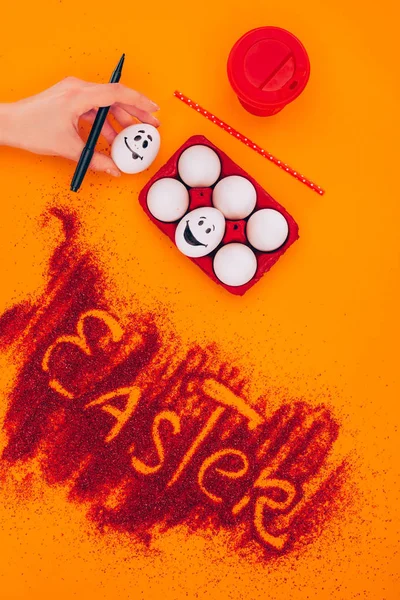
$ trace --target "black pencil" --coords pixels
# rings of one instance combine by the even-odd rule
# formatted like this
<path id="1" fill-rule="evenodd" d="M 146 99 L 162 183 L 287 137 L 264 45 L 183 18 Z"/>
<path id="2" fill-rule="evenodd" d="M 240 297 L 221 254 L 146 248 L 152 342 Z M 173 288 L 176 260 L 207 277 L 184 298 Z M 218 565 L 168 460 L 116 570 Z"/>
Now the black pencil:
<path id="1" fill-rule="evenodd" d="M 77 192 L 81 185 L 94 153 L 95 147 L 102 129 L 110 107 L 102 107 L 99 108 L 88 138 L 87 142 L 83 150 L 77 165 L 71 184 L 71 190 Z M 123 54 L 117 66 L 113 72 L 109 83 L 116 83 L 120 80 L 125 57 L 125 54 Z"/>

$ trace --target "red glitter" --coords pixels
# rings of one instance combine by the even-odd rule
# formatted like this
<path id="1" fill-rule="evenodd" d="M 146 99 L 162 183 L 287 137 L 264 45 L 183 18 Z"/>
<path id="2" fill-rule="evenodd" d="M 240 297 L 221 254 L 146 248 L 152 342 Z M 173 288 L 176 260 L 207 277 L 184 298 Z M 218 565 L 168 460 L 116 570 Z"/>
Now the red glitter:
<path id="1" fill-rule="evenodd" d="M 338 466 L 319 483 L 319 472 L 338 435 L 338 426 L 326 406 L 311 407 L 306 402 L 293 402 L 266 416 L 248 402 L 244 394 L 244 381 L 238 368 L 219 362 L 216 348 L 193 346 L 183 353 L 178 339 L 164 340 L 155 316 L 134 314 L 121 325 L 105 303 L 101 273 L 89 254 L 78 254 L 74 239 L 77 225 L 70 216 L 64 223 L 67 239 L 53 256 L 50 281 L 42 302 L 31 308 L 13 309 L 3 317 L 1 335 L 5 344 L 16 338 L 17 350 L 24 361 L 10 397 L 5 423 L 8 440 L 2 459 L 12 465 L 41 453 L 43 472 L 49 484 L 64 484 L 69 487 L 71 500 L 91 502 L 90 517 L 102 528 L 108 527 L 127 532 L 149 541 L 156 525 L 158 530 L 182 524 L 192 529 L 215 527 L 229 528 L 237 548 L 245 548 L 255 539 L 266 555 L 287 552 L 309 532 L 298 525 L 300 516 L 317 503 L 324 505 L 324 518 L 328 517 L 335 482 L 339 476 Z M 315 481 L 315 492 L 308 498 L 305 484 Z"/>

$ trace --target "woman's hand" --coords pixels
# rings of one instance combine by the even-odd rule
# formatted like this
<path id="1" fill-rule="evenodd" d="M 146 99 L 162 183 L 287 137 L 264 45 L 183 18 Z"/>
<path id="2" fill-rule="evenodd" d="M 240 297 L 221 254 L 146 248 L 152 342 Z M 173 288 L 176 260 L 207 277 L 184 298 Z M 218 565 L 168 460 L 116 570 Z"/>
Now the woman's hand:
<path id="1" fill-rule="evenodd" d="M 0 104 L 0 145 L 6 145 L 23 149 L 37 154 L 59 156 L 78 161 L 84 146 L 84 142 L 78 133 L 79 119 L 93 122 L 99 107 L 111 106 L 110 112 L 123 128 L 133 124 L 132 116 L 143 122 L 158 126 L 160 121 L 151 114 L 159 109 L 157 105 L 141 94 L 121 84 L 95 84 L 72 77 L 68 77 L 52 87 L 34 96 L 9 104 Z M 90 167 L 97 171 L 105 171 L 115 176 L 119 176 L 120 172 L 111 158 L 103 153 L 95 152 Z M 111 145 L 117 133 L 107 119 L 101 133 Z"/>

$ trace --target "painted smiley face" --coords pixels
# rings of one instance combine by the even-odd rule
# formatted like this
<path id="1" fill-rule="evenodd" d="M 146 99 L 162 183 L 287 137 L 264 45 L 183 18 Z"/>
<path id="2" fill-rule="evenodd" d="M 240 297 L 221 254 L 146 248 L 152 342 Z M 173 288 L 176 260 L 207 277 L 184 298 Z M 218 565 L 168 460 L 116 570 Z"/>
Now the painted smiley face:
<path id="1" fill-rule="evenodd" d="M 111 154 L 112 158 L 117 166 L 122 172 L 131 174 L 138 173 L 148 168 L 157 156 L 160 146 L 160 136 L 158 130 L 154 127 L 150 125 L 140 123 L 126 128 L 119 133 L 112 144 Z"/>
<path id="2" fill-rule="evenodd" d="M 219 210 L 209 207 L 202 207 L 194 210 L 185 215 L 178 224 L 175 234 L 175 241 L 178 248 L 184 255 L 194 258 L 205 256 L 213 251 L 219 244 L 224 236 L 225 228 L 225 218 Z"/>

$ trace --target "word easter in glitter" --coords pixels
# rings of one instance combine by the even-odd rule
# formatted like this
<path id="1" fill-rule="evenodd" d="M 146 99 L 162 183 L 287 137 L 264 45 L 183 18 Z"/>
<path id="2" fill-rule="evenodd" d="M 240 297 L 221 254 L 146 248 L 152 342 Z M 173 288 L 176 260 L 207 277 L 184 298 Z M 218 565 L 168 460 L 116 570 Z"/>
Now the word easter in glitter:
<path id="1" fill-rule="evenodd" d="M 208 506 L 218 513 L 220 522 L 232 525 L 247 523 L 256 539 L 272 550 L 282 552 L 291 544 L 290 528 L 299 514 L 327 480 L 326 470 L 321 468 L 334 439 L 332 420 L 325 408 L 309 410 L 301 424 L 289 435 L 276 435 L 278 443 L 271 432 L 270 423 L 274 415 L 268 419 L 252 408 L 230 382 L 220 382 L 217 377 L 205 373 L 204 377 L 195 377 L 184 387 L 191 410 L 178 412 L 174 408 L 174 394 L 182 394 L 182 388 L 177 393 L 170 386 L 168 403 L 150 412 L 151 401 L 159 400 L 167 386 L 155 383 L 148 385 L 140 374 L 130 384 L 92 398 L 84 404 L 83 411 L 101 410 L 113 419 L 112 425 L 103 442 L 107 446 L 115 443 L 130 425 L 134 427 L 138 412 L 149 416 L 150 422 L 145 425 L 136 441 L 131 441 L 128 449 L 133 476 L 142 482 L 154 481 L 155 475 L 161 479 L 163 494 L 168 495 L 177 486 L 195 486 L 194 495 L 198 494 Z M 121 342 L 125 330 L 114 317 L 104 310 L 92 309 L 81 314 L 77 321 L 75 333 L 61 335 L 47 348 L 42 360 L 42 370 L 49 375 L 48 386 L 65 400 L 76 401 L 80 398 L 57 378 L 51 375 L 57 351 L 65 344 L 75 346 L 84 356 L 93 357 L 98 349 L 106 350 L 110 342 Z M 94 344 L 85 334 L 85 327 L 90 318 L 99 321 L 109 332 Z M 308 456 L 296 470 L 296 458 L 301 462 L 302 453 Z M 283 465 L 293 465 L 285 470 L 290 475 L 282 476 Z M 147 454 L 141 446 L 146 435 L 150 438 L 145 443 Z M 297 409 L 294 405 L 288 415 L 293 417 Z M 319 456 L 317 463 L 310 458 L 311 454 Z M 185 433 L 186 428 L 190 433 L 190 439 Z M 141 334 L 136 340 L 140 346 Z"/>

